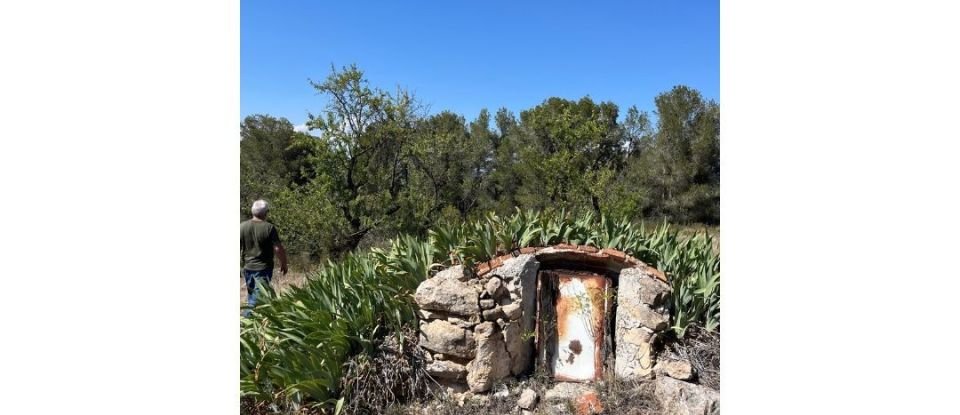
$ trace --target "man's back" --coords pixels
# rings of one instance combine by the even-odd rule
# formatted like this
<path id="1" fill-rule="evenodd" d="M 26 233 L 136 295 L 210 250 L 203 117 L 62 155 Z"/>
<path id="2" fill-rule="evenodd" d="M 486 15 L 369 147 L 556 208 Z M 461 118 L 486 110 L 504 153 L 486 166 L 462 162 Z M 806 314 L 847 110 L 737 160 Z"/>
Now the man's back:
<path id="1" fill-rule="evenodd" d="M 280 244 L 280 240 L 276 229 L 273 224 L 262 220 L 257 220 L 251 219 L 240 224 L 240 235 L 241 249 L 244 261 L 244 269 L 253 271 L 268 270 L 272 270 L 274 265 L 274 246 Z"/>

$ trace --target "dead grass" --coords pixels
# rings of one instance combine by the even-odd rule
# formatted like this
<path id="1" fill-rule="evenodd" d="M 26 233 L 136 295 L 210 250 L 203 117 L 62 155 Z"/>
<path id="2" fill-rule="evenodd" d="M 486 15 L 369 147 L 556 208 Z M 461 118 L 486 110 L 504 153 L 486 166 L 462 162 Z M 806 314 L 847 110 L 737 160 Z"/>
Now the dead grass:
<path id="1" fill-rule="evenodd" d="M 282 275 L 277 268 L 274 273 L 274 277 L 270 285 L 275 289 L 282 291 L 294 286 L 301 287 L 307 282 L 307 276 L 312 272 L 301 270 L 290 270 L 286 275 Z M 243 278 L 242 271 L 239 277 L 240 293 L 240 304 L 242 305 L 246 303 L 247 299 L 247 291 L 244 278 Z"/>
<path id="2" fill-rule="evenodd" d="M 689 361 L 697 374 L 696 383 L 720 391 L 720 333 L 707 331 L 692 325 L 686 332 L 683 338 L 667 343 L 664 352 L 659 356 Z"/>

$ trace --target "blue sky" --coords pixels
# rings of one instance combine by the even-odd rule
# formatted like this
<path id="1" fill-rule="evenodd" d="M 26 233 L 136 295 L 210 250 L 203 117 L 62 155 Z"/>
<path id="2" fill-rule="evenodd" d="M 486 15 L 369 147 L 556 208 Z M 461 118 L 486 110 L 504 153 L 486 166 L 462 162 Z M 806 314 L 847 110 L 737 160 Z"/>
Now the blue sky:
<path id="1" fill-rule="evenodd" d="M 589 94 L 595 101 L 612 101 L 621 107 L 621 116 L 630 105 L 653 112 L 655 95 L 681 83 L 697 89 L 707 98 L 719 101 L 719 1 L 547 2 L 519 1 L 372 2 L 266 1 L 241 0 L 241 117 L 259 113 L 289 118 L 296 125 L 304 123 L 308 112 L 318 113 L 326 102 L 312 90 L 307 79 L 323 80 L 329 73 L 331 63 L 339 67 L 356 62 L 373 85 L 392 91 L 397 85 L 410 89 L 434 113 L 449 109 L 471 120 L 485 107 L 492 112 L 504 106 L 518 114 L 552 96 L 575 99 Z"/>

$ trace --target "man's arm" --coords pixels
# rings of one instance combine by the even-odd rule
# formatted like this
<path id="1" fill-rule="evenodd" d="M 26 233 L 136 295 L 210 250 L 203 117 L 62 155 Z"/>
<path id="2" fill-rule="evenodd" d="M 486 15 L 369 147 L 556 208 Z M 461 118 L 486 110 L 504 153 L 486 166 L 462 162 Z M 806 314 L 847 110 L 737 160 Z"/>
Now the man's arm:
<path id="1" fill-rule="evenodd" d="M 282 244 L 278 243 L 274 245 L 274 250 L 276 254 L 280 261 L 281 267 L 281 272 L 285 275 L 288 271 L 288 264 L 286 252 Z"/>

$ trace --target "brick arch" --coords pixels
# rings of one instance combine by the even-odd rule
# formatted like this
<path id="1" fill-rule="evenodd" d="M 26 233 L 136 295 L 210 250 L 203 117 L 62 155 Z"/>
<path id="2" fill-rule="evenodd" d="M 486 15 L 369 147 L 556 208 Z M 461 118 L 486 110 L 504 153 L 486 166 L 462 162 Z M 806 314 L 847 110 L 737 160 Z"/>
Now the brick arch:
<path id="1" fill-rule="evenodd" d="M 585 245 L 558 244 L 551 246 L 521 248 L 513 253 L 500 256 L 475 265 L 474 271 L 479 278 L 503 265 L 505 261 L 523 254 L 533 254 L 540 263 L 547 264 L 558 262 L 578 263 L 605 268 L 618 273 L 627 268 L 638 268 L 664 282 L 669 283 L 667 276 L 659 270 L 621 251 L 609 248 L 600 249 L 596 247 Z"/>

